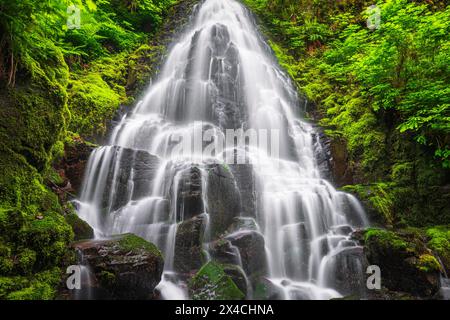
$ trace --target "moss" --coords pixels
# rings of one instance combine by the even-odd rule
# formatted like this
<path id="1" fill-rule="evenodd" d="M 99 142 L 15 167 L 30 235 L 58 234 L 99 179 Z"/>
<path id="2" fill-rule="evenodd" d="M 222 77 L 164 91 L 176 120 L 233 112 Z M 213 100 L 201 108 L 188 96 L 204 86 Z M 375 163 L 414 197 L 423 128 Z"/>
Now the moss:
<path id="1" fill-rule="evenodd" d="M 426 230 L 426 235 L 428 239 L 427 246 L 435 252 L 441 259 L 447 271 L 450 271 L 450 230 L 449 226 L 435 226 L 437 227 L 430 228 Z"/>
<path id="2" fill-rule="evenodd" d="M 61 274 L 58 268 L 39 273 L 29 277 L 18 276 L 12 277 L 0 277 L 0 299 L 15 300 L 43 300 L 54 299 L 56 292 L 55 288 L 59 283 Z"/>
<path id="3" fill-rule="evenodd" d="M 440 272 L 442 269 L 439 263 L 436 258 L 432 255 L 428 254 L 424 254 L 419 257 L 419 261 L 418 266 L 419 270 L 423 271 L 427 273 L 434 272 Z"/>
<path id="4" fill-rule="evenodd" d="M 130 233 L 131 234 L 126 234 L 122 236 L 118 243 L 121 249 L 126 251 L 139 250 L 144 250 L 148 251 L 153 254 L 153 255 L 162 257 L 162 255 L 158 248 L 154 244 L 147 241 L 142 238 Z"/>
<path id="5" fill-rule="evenodd" d="M 36 252 L 30 249 L 26 248 L 25 249 L 21 251 L 17 258 L 18 267 L 24 274 L 28 274 L 32 272 L 33 269 L 36 262 Z"/>
<path id="6" fill-rule="evenodd" d="M 115 284 L 116 280 L 116 276 L 115 274 L 105 270 L 104 270 L 97 274 L 97 277 L 102 284 L 102 286 L 109 287 L 113 287 Z"/>
<path id="7" fill-rule="evenodd" d="M 69 212 L 65 217 L 67 223 L 71 226 L 74 233 L 74 240 L 91 239 L 94 237 L 94 231 L 90 225 L 86 222 L 80 218 L 79 218 L 77 214 L 73 212 Z"/>
<path id="8" fill-rule="evenodd" d="M 240 290 L 230 277 L 226 274 L 222 266 L 218 263 L 211 261 L 204 265 L 192 279 L 189 284 L 189 288 L 193 293 L 193 300 L 235 300 L 244 299 L 245 295 Z"/>
<path id="9" fill-rule="evenodd" d="M 96 135 L 103 135 L 106 131 L 106 127 L 107 121 L 111 120 L 124 97 L 122 92 L 122 95 L 109 86 L 107 82 L 103 79 L 99 73 L 87 73 L 89 74 L 75 76 L 70 80 L 68 93 L 69 95 L 69 106 L 72 116 L 68 130 L 84 135 L 86 137 L 92 137 Z"/>
<path id="10" fill-rule="evenodd" d="M 392 248 L 397 251 L 408 251 L 412 252 L 414 249 L 411 244 L 407 242 L 401 238 L 396 234 L 394 232 L 380 229 L 375 229 L 371 228 L 366 230 L 364 238 L 366 244 L 367 243 L 376 242 L 378 246 L 385 249 Z"/>

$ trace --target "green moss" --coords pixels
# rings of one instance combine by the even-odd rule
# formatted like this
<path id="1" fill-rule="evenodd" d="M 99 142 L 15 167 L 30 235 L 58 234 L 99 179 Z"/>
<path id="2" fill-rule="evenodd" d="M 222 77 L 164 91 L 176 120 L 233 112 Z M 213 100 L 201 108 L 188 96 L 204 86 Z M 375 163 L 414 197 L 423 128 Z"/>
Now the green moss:
<path id="1" fill-rule="evenodd" d="M 424 254 L 419 257 L 419 262 L 418 266 L 419 270 L 429 273 L 432 272 L 439 272 L 441 271 L 441 267 L 439 263 L 436 258 L 432 255 L 428 254 Z"/>
<path id="2" fill-rule="evenodd" d="M 102 270 L 97 276 L 102 285 L 106 287 L 113 287 L 115 283 L 116 279 L 116 278 L 115 274 L 105 270 Z"/>
<path id="3" fill-rule="evenodd" d="M 428 239 L 427 246 L 435 252 L 441 259 L 445 266 L 448 271 L 450 271 L 450 230 L 449 226 L 435 226 L 437 227 L 430 228 L 426 230 L 426 235 Z"/>
<path id="4" fill-rule="evenodd" d="M 73 212 L 71 212 L 67 214 L 66 213 L 65 218 L 68 224 L 71 226 L 74 233 L 74 240 L 91 239 L 94 237 L 94 232 L 92 228 L 89 224 L 80 218 L 79 218 L 77 214 Z"/>
<path id="5" fill-rule="evenodd" d="M 26 248 L 25 249 L 21 251 L 17 258 L 18 268 L 20 268 L 23 273 L 27 274 L 31 273 L 33 269 L 36 262 L 36 252 L 30 249 Z"/>
<path id="6" fill-rule="evenodd" d="M 141 249 L 148 251 L 157 256 L 162 256 L 161 252 L 159 250 L 154 244 L 147 241 L 143 239 L 142 238 L 130 233 L 123 236 L 122 235 L 119 241 L 119 246 L 120 246 L 122 250 L 128 251 L 137 250 L 143 250 Z"/>
<path id="7" fill-rule="evenodd" d="M 192 279 L 189 284 L 189 288 L 193 293 L 193 300 L 235 300 L 244 299 L 245 296 L 239 289 L 233 281 L 225 272 L 222 266 L 218 263 L 211 261 L 204 265 Z"/>
<path id="8" fill-rule="evenodd" d="M 407 242 L 401 238 L 393 232 L 385 230 L 371 228 L 365 231 L 365 242 L 369 244 L 369 246 L 371 242 L 376 242 L 378 247 L 386 249 L 390 249 L 391 248 L 397 251 L 407 251 L 411 252 L 414 251 L 412 244 Z"/>
<path id="9" fill-rule="evenodd" d="M 107 123 L 115 114 L 123 98 L 117 91 L 113 90 L 103 78 L 97 73 L 89 73 L 85 75 L 77 76 L 70 80 L 69 88 L 68 92 L 69 96 L 69 105 L 72 116 L 68 130 L 79 133 L 87 137 L 92 137 L 96 135 L 101 135 L 105 133 Z"/>
<path id="10" fill-rule="evenodd" d="M 43 300 L 54 299 L 56 292 L 55 288 L 58 284 L 61 276 L 59 268 L 55 268 L 50 270 L 36 274 L 32 276 L 28 277 L 17 276 L 13 277 L 0 277 L 0 299 L 15 300 Z"/>

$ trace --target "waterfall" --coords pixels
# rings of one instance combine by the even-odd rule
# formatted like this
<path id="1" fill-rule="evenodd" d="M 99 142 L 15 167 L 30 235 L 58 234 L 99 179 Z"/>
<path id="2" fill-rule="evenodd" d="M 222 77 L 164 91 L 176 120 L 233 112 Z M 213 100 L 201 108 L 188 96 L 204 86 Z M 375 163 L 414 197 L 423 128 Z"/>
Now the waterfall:
<path id="1" fill-rule="evenodd" d="M 285 299 L 328 299 L 345 295 L 341 272 L 352 272 L 362 276 L 362 263 L 357 255 L 361 248 L 349 238 L 353 230 L 368 225 L 363 209 L 355 198 L 337 190 L 322 177 L 315 158 L 320 147 L 314 127 L 298 116 L 306 101 L 300 99 L 290 80 L 279 67 L 273 53 L 259 33 L 251 15 L 245 7 L 235 0 L 205 0 L 196 7 L 190 25 L 173 45 L 158 77 L 132 111 L 124 116 L 112 133 L 108 144 L 94 150 L 89 160 L 79 203 L 79 215 L 93 226 L 96 237 L 107 237 L 113 234 L 132 232 L 156 244 L 165 256 L 165 272 L 158 288 L 165 299 L 187 299 L 186 271 L 181 271 L 176 259 L 182 250 L 177 250 L 181 226 L 187 221 L 202 221 L 202 226 L 195 236 L 201 239 L 202 263 L 211 258 L 210 244 L 221 237 L 232 237 L 227 232 L 233 218 L 246 222 L 237 235 L 250 231 L 263 236 L 267 269 L 264 275 Z M 265 139 L 272 152 L 251 141 L 243 148 L 219 148 L 230 129 L 241 132 L 271 133 Z M 205 155 L 205 140 L 196 143 L 204 134 L 215 147 L 214 151 Z M 228 160 L 243 152 L 245 164 L 230 164 Z M 243 269 L 241 256 L 237 253 L 239 268 Z M 254 277 L 246 277 L 247 282 L 255 281 Z"/>

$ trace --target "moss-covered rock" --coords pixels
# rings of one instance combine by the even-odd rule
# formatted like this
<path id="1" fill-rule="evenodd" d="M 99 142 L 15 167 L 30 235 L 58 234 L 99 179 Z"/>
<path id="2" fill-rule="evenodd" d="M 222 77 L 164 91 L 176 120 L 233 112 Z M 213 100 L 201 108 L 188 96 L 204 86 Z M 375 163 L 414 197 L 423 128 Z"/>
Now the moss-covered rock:
<path id="1" fill-rule="evenodd" d="M 418 233 L 414 231 L 404 231 L 397 233 L 390 231 L 378 229 L 370 229 L 365 232 L 365 237 L 364 242 L 366 255 L 370 264 L 378 265 L 381 269 L 382 285 L 388 289 L 394 291 L 401 291 L 418 296 L 432 296 L 439 290 L 439 275 L 441 270 L 438 261 L 426 247 L 423 241 Z"/>
<path id="2" fill-rule="evenodd" d="M 80 218 L 78 216 L 76 213 L 71 212 L 65 216 L 67 223 L 71 226 L 74 233 L 74 240 L 90 239 L 94 238 L 94 231 L 90 225 L 86 222 Z"/>
<path id="3" fill-rule="evenodd" d="M 151 299 L 155 288 L 161 279 L 164 264 L 162 255 L 155 245 L 133 234 L 126 234 L 113 237 L 107 240 L 93 240 L 74 243 L 73 247 L 81 252 L 84 261 L 89 267 L 92 272 L 93 279 L 89 282 L 94 298 L 119 299 Z"/>
<path id="4" fill-rule="evenodd" d="M 223 266 L 216 262 L 210 261 L 202 267 L 189 283 L 189 289 L 194 300 L 240 300 L 246 297 L 233 281 L 225 272 Z"/>
<path id="5" fill-rule="evenodd" d="M 427 246 L 431 249 L 438 255 L 445 267 L 447 274 L 450 274 L 450 230 L 449 226 L 435 226 L 437 227 L 430 228 L 426 230 L 426 235 L 428 241 Z"/>

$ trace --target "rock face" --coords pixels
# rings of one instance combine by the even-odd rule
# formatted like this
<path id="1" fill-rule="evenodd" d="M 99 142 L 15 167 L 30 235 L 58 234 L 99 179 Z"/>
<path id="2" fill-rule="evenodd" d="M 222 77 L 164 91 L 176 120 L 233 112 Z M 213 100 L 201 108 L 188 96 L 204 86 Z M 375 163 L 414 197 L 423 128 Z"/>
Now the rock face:
<path id="1" fill-rule="evenodd" d="M 256 218 L 256 207 L 255 205 L 257 200 L 256 189 L 255 175 L 251 164 L 230 164 L 229 166 L 235 179 L 240 195 L 242 204 L 242 216 L 251 217 Z"/>
<path id="2" fill-rule="evenodd" d="M 369 264 L 379 266 L 381 270 L 382 285 L 389 290 L 396 291 L 402 291 L 420 297 L 433 296 L 439 289 L 440 267 L 439 263 L 432 254 L 415 235 L 411 234 L 400 235 L 390 231 L 374 229 L 369 229 L 364 235 L 365 251 Z"/>
<path id="3" fill-rule="evenodd" d="M 204 208 L 202 194 L 202 179 L 200 169 L 196 167 L 191 167 L 183 172 L 180 179 L 177 192 L 178 197 L 177 202 L 177 221 L 187 220 L 204 212 Z"/>
<path id="4" fill-rule="evenodd" d="M 115 188 L 113 191 L 115 193 L 114 202 L 112 205 L 111 209 L 115 210 L 125 205 L 130 199 L 130 193 L 132 201 L 143 197 L 149 194 L 152 183 L 157 171 L 160 161 L 159 157 L 142 150 L 136 150 L 114 146 L 115 151 L 114 156 L 116 159 L 115 166 L 110 168 L 110 171 L 105 185 L 113 185 L 114 174 L 117 178 Z M 109 199 L 110 193 L 106 193 L 103 200 L 106 208 Z M 115 172 L 114 168 L 118 168 L 118 172 Z"/>
<path id="5" fill-rule="evenodd" d="M 132 234 L 124 234 L 108 240 L 94 240 L 75 243 L 73 247 L 81 254 L 83 262 L 88 266 L 91 271 L 93 280 L 89 281 L 93 294 L 94 298 L 119 299 L 152 299 L 154 289 L 160 281 L 164 264 L 162 256 L 156 246 Z"/>
<path id="6" fill-rule="evenodd" d="M 202 245 L 207 219 L 206 215 L 202 214 L 180 223 L 177 229 L 175 244 L 174 266 L 176 271 L 183 273 L 188 273 L 193 270 L 197 270 L 203 265 L 203 261 Z"/>
<path id="7" fill-rule="evenodd" d="M 65 145 L 65 151 L 63 159 L 55 166 L 60 175 L 65 181 L 65 184 L 69 183 L 70 188 L 69 192 L 73 192 L 78 195 L 79 195 L 80 188 L 83 181 L 84 173 L 89 157 L 91 153 L 94 148 L 95 147 L 91 145 L 86 143 L 79 139 L 80 140 L 75 140 L 70 144 Z"/>
<path id="8" fill-rule="evenodd" d="M 207 187 L 207 206 L 210 217 L 210 235 L 212 239 L 216 238 L 227 230 L 227 229 L 233 222 L 233 218 L 240 215 L 242 209 L 240 195 L 233 176 L 229 168 L 223 165 L 217 164 L 212 164 L 207 168 L 208 172 Z"/>

